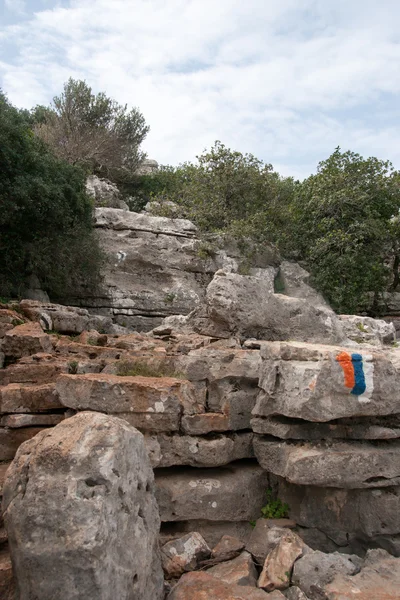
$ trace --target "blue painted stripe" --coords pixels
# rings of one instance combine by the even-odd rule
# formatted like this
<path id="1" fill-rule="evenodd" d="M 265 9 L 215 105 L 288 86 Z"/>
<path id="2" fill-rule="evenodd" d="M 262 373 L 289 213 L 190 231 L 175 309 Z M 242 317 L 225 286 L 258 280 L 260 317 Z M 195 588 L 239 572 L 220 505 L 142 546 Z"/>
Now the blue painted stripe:
<path id="1" fill-rule="evenodd" d="M 363 369 L 362 354 L 353 353 L 352 356 L 352 362 L 354 370 L 355 384 L 351 392 L 353 394 L 358 396 L 364 394 L 366 389 L 366 385 L 364 373 Z"/>

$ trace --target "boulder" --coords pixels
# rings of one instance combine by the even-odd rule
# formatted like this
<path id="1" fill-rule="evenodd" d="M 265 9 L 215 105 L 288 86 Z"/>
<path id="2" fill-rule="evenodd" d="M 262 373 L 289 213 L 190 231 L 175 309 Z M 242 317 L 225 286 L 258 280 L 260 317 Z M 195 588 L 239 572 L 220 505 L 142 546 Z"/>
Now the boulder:
<path id="1" fill-rule="evenodd" d="M 116 598 L 152 600 L 162 599 L 163 581 L 158 545 L 159 516 L 153 492 L 153 476 L 144 446 L 142 435 L 122 420 L 97 413 L 80 413 L 51 429 L 42 432 L 21 447 L 7 474 L 3 492 L 3 507 L 20 600 L 36 597 L 44 600 L 85 598 L 89 600 Z"/>
<path id="2" fill-rule="evenodd" d="M 341 554 L 337 552 L 330 554 L 325 554 L 319 551 L 312 551 L 307 553 L 295 562 L 292 577 L 292 582 L 302 590 L 310 600 L 319 600 L 327 597 L 323 595 L 325 586 L 332 581 L 338 574 L 353 575 L 359 572 L 361 567 L 362 561 L 358 556 Z"/>
<path id="3" fill-rule="evenodd" d="M 87 178 L 86 187 L 87 194 L 93 198 L 95 206 L 121 209 L 126 211 L 130 209 L 127 204 L 122 200 L 120 192 L 117 186 L 106 179 L 101 179 L 95 175 L 91 175 Z"/>
<path id="4" fill-rule="evenodd" d="M 167 578 L 179 577 L 185 572 L 192 571 L 196 569 L 202 561 L 210 556 L 211 551 L 205 541 L 199 533 L 193 532 L 183 537 L 167 543 L 161 549 L 161 556 L 163 569 Z"/>
<path id="5" fill-rule="evenodd" d="M 44 329 L 51 329 L 64 334 L 79 334 L 86 330 L 108 331 L 113 328 L 111 318 L 99 315 L 91 315 L 86 309 L 24 299 L 20 303 L 20 307 L 22 311 L 29 319 L 39 322 Z"/>
<path id="6" fill-rule="evenodd" d="M 205 305 L 189 315 L 188 321 L 196 332 L 229 339 L 233 334 L 245 339 L 250 337 L 267 340 L 283 340 L 287 339 L 322 343 L 328 340 L 332 343 L 341 343 L 345 338 L 340 322 L 334 312 L 325 306 L 314 306 L 306 300 L 272 293 L 267 280 L 254 276 L 244 276 L 219 270 L 215 275 L 206 292 Z"/>
<path id="7" fill-rule="evenodd" d="M 323 487 L 350 488 L 364 488 L 394 486 L 400 484 L 400 441 L 382 442 L 349 442 L 334 441 L 327 443 L 304 443 L 300 444 L 271 440 L 267 437 L 255 436 L 254 441 L 254 450 L 258 461 L 264 469 L 289 481 L 296 484 Z"/>
<path id="8" fill-rule="evenodd" d="M 17 326 L 6 332 L 1 345 L 2 351 L 6 357 L 19 358 L 42 352 L 51 353 L 53 348 L 51 337 L 44 332 L 39 323 L 28 322 Z"/>
<path id="9" fill-rule="evenodd" d="M 276 589 L 282 590 L 288 588 L 290 584 L 291 573 L 296 560 L 305 553 L 308 549 L 304 544 L 300 537 L 290 530 L 286 530 L 281 536 L 275 547 L 267 554 L 262 571 L 258 580 L 258 587 L 265 589 L 267 591 L 272 591 Z"/>
<path id="10" fill-rule="evenodd" d="M 229 584 L 233 584 L 241 586 L 256 586 L 257 580 L 257 572 L 251 556 L 248 552 L 244 551 L 240 555 L 233 559 L 222 563 L 210 568 L 207 572 L 218 579 Z"/>
<path id="11" fill-rule="evenodd" d="M 304 299 L 311 304 L 324 307 L 330 309 L 329 305 L 325 300 L 322 295 L 311 286 L 311 277 L 310 273 L 300 266 L 298 263 L 284 260 L 280 264 L 277 282 L 281 281 L 283 289 L 278 291 L 283 294 L 292 297 Z"/>
<path id="12" fill-rule="evenodd" d="M 348 338 L 353 341 L 360 344 L 369 344 L 374 346 L 381 347 L 386 344 L 392 344 L 396 339 L 396 330 L 394 324 L 381 319 L 374 319 L 370 317 L 354 315 L 338 315 L 345 333 Z"/>
<path id="13" fill-rule="evenodd" d="M 208 599 L 223 600 L 284 600 L 284 596 L 278 592 L 273 594 L 268 594 L 261 590 L 248 586 L 239 586 L 234 584 L 230 584 L 220 580 L 208 573 L 204 572 L 195 572 L 183 575 L 178 584 L 174 587 L 169 595 L 167 600 L 204 600 Z"/>
<path id="14" fill-rule="evenodd" d="M 189 467 L 171 470 L 161 469 L 156 471 L 156 494 L 162 521 L 183 521 L 195 519 L 202 519 L 210 521 L 249 521 L 257 518 L 265 501 L 265 491 L 268 486 L 268 474 L 256 464 L 239 462 L 217 469 L 194 469 Z"/>
<path id="15" fill-rule="evenodd" d="M 394 414 L 399 412 L 398 391 L 400 373 L 398 355 L 394 352 L 375 350 L 356 350 L 343 347 L 289 342 L 263 343 L 261 350 L 262 364 L 260 371 L 259 386 L 261 390 L 253 410 L 253 417 L 266 417 L 278 415 L 314 422 L 326 422 L 340 418 Z"/>

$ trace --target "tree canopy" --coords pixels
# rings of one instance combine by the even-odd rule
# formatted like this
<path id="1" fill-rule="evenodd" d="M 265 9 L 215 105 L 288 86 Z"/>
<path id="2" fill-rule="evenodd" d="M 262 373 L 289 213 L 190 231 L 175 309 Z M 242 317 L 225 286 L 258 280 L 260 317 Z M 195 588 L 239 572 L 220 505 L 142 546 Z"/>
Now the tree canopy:
<path id="1" fill-rule="evenodd" d="M 72 164 L 81 166 L 93 173 L 110 178 L 115 181 L 124 181 L 132 177 L 145 155 L 139 148 L 149 130 L 142 113 L 136 108 L 128 110 L 127 105 L 121 105 L 103 93 L 94 94 L 90 86 L 84 81 L 78 81 L 71 78 L 64 85 L 62 93 L 54 98 L 50 107 L 37 106 L 31 113 L 35 133 L 52 148 L 56 155 Z"/>
<path id="2" fill-rule="evenodd" d="M 40 138 L 34 135 L 24 111 L 19 111 L 11 105 L 4 94 L 0 92 L 0 286 L 2 295 L 17 294 L 23 288 L 29 276 L 36 275 L 49 293 L 59 297 L 73 291 L 83 280 L 89 285 L 95 285 L 99 278 L 101 254 L 93 229 L 92 203 L 85 191 L 85 175 L 82 170 L 56 157 Z"/>

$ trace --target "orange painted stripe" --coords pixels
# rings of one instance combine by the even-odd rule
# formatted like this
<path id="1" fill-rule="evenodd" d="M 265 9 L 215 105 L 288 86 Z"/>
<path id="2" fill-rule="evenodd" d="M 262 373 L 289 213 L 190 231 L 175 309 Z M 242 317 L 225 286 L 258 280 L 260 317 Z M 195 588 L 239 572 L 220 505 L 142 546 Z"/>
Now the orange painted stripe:
<path id="1" fill-rule="evenodd" d="M 336 358 L 343 370 L 344 374 L 345 382 L 345 386 L 348 388 L 353 389 L 355 385 L 355 380 L 354 367 L 352 362 L 351 355 L 346 352 L 341 352 Z"/>

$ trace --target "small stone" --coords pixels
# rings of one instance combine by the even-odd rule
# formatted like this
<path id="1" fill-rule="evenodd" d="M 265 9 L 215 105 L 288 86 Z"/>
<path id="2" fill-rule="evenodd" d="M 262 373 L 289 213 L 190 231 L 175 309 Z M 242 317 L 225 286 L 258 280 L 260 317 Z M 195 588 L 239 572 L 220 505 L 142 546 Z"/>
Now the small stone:
<path id="1" fill-rule="evenodd" d="M 285 589 L 289 587 L 291 574 L 294 562 L 303 554 L 305 545 L 299 536 L 288 529 L 282 536 L 276 546 L 266 557 L 263 569 L 258 581 L 258 586 L 268 591 L 272 591 L 276 589 Z"/>
<path id="2" fill-rule="evenodd" d="M 246 550 L 250 552 L 256 561 L 260 566 L 264 565 L 265 560 L 270 551 L 275 547 L 288 527 L 292 527 L 292 521 L 286 519 L 272 520 L 260 518 L 256 522 L 256 524 L 246 545 Z"/>
<path id="3" fill-rule="evenodd" d="M 169 542 L 163 546 L 161 550 L 162 564 L 166 578 L 180 577 L 185 572 L 195 570 L 198 566 L 200 562 L 210 556 L 211 551 L 205 541 L 199 533 L 193 532 L 181 538 Z"/>
<path id="4" fill-rule="evenodd" d="M 257 572 L 251 556 L 248 552 L 244 551 L 240 555 L 233 559 L 222 563 L 209 569 L 207 572 L 217 578 L 227 583 L 243 586 L 256 586 L 257 580 Z"/>
<path id="5" fill-rule="evenodd" d="M 218 543 L 212 550 L 211 555 L 213 558 L 217 558 L 232 554 L 233 553 L 240 553 L 244 549 L 245 545 L 241 540 L 232 536 L 228 535 L 224 535 Z"/>

